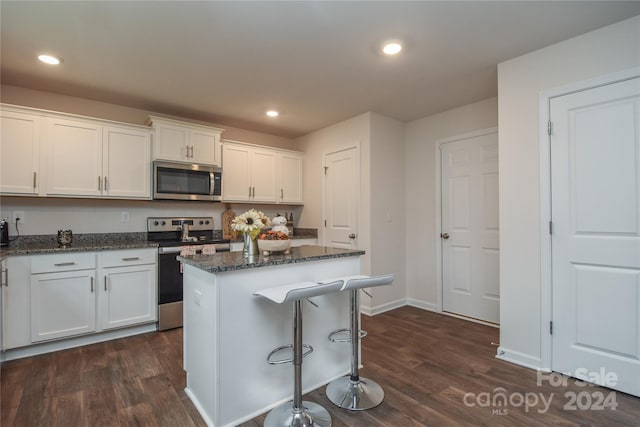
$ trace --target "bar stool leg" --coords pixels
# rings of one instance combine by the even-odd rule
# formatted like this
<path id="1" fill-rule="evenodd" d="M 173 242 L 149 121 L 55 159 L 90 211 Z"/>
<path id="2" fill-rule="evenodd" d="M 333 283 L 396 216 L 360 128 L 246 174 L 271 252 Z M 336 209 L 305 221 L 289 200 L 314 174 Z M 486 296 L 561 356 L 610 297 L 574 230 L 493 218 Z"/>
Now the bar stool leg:
<path id="1" fill-rule="evenodd" d="M 294 338 L 293 342 L 294 388 L 293 403 L 288 403 L 279 406 L 270 411 L 264 422 L 264 427 L 310 427 L 314 426 L 323 427 L 331 427 L 332 423 L 330 415 L 326 409 L 320 405 L 313 402 L 306 401 L 302 401 L 302 385 L 301 383 L 302 371 L 303 347 L 302 342 L 302 301 L 297 299 L 294 303 Z"/>
<path id="2" fill-rule="evenodd" d="M 339 407 L 350 410 L 364 410 L 372 408 L 379 405 L 384 400 L 384 392 L 380 385 L 373 381 L 359 376 L 359 360 L 360 326 L 359 293 L 359 289 L 352 289 L 350 296 L 351 309 L 350 307 L 351 320 L 350 324 L 351 342 L 352 349 L 351 353 L 351 374 L 347 377 L 342 377 L 335 380 L 328 384 L 326 391 L 327 398 L 333 403 Z"/>

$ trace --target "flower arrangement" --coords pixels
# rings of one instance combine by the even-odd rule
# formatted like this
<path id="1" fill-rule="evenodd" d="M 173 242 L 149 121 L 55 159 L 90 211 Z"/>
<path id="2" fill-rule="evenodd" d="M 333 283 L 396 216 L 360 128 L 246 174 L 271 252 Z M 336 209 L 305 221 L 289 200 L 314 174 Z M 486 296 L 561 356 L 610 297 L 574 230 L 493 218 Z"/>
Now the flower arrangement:
<path id="1" fill-rule="evenodd" d="M 255 240 L 257 236 L 263 228 L 267 227 L 271 224 L 269 218 L 265 216 L 263 212 L 251 209 L 235 217 L 231 223 L 231 227 L 233 230 L 249 234 L 252 240 Z"/>

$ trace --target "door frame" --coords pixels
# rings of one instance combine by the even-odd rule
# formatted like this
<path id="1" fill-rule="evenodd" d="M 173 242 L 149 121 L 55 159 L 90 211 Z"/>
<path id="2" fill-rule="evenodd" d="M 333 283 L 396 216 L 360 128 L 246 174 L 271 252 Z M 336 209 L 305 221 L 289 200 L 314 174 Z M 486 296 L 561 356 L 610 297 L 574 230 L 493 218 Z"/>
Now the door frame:
<path id="1" fill-rule="evenodd" d="M 361 186 L 361 154 L 360 141 L 356 141 L 356 142 L 338 146 L 328 151 L 323 151 L 321 166 L 323 168 L 326 166 L 326 157 L 329 155 L 352 149 L 356 149 L 356 169 L 358 179 L 356 183 L 356 206 L 357 236 L 360 237 L 361 221 Z M 322 229 L 322 244 L 326 244 L 327 240 L 327 229 L 323 222 L 327 217 L 327 201 L 326 180 L 323 169 L 322 172 Z"/>
<path id="2" fill-rule="evenodd" d="M 442 247 L 440 235 L 442 226 L 442 182 L 441 184 L 442 163 L 442 148 L 444 144 L 455 142 L 491 134 L 498 133 L 498 127 L 492 127 L 436 140 L 435 145 L 436 160 L 435 177 L 436 186 L 435 199 L 435 220 L 436 270 L 437 296 L 436 312 L 442 313 L 474 322 L 496 327 L 495 324 L 465 317 L 456 315 L 452 313 L 444 313 L 443 308 L 443 291 L 442 256 Z"/>
<path id="3" fill-rule="evenodd" d="M 611 73 L 590 79 L 574 82 L 539 92 L 539 149 L 540 159 L 539 163 L 540 181 L 540 275 L 541 279 L 540 290 L 540 364 L 539 369 L 546 372 L 552 372 L 552 337 L 549 331 L 552 317 L 552 289 L 553 285 L 552 276 L 552 243 L 549 229 L 552 216 L 551 193 L 551 152 L 550 141 L 551 137 L 548 133 L 547 127 L 550 120 L 550 103 L 551 99 L 569 94 L 640 77 L 640 67 L 635 67 Z"/>

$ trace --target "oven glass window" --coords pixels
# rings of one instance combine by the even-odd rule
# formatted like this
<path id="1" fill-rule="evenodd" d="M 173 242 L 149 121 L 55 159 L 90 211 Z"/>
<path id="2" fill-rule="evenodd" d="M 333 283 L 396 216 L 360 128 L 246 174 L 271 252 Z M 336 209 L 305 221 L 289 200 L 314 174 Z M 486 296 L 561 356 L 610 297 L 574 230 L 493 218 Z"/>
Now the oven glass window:
<path id="1" fill-rule="evenodd" d="M 211 182 L 209 172 L 201 171 L 172 169 L 159 167 L 157 169 L 157 183 L 156 192 L 170 194 L 187 194 L 206 195 L 210 194 L 210 188 Z"/>

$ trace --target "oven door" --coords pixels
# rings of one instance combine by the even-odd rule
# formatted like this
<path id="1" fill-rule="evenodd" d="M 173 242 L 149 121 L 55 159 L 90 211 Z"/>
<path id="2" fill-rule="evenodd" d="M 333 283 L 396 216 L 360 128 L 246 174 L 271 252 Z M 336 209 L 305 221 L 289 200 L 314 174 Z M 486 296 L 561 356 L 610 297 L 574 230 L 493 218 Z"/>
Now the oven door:
<path id="1" fill-rule="evenodd" d="M 162 248 L 160 248 L 158 259 L 158 331 L 166 330 L 183 326 L 183 279 L 180 270 L 180 262 L 176 260 L 177 253 L 162 253 Z"/>
<path id="2" fill-rule="evenodd" d="M 216 201 L 221 200 L 222 176 L 222 169 L 207 165 L 187 164 L 169 162 L 155 161 L 153 166 L 154 182 L 154 186 L 153 199 L 187 200 Z"/>

